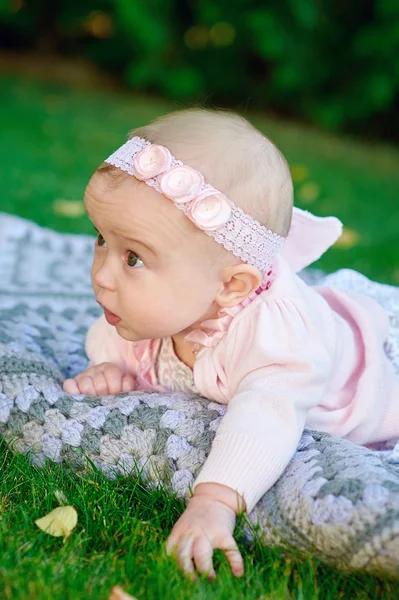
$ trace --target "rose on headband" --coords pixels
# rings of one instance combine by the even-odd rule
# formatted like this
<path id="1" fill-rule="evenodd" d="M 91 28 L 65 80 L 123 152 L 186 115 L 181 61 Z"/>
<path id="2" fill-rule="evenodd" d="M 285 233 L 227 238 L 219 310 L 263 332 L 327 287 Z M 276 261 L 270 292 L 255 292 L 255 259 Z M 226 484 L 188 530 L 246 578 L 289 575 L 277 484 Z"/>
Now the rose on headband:
<path id="1" fill-rule="evenodd" d="M 172 200 L 176 203 L 181 204 L 189 202 L 195 198 L 199 193 L 204 182 L 204 179 L 201 173 L 192 167 L 186 165 L 182 165 L 173 168 L 162 177 L 161 182 L 161 188 L 164 195 Z"/>
<path id="2" fill-rule="evenodd" d="M 231 213 L 231 206 L 226 196 L 212 187 L 203 191 L 189 206 L 186 215 L 189 218 L 200 228 L 204 230 L 214 230 L 218 228 L 229 220 Z"/>
<path id="3" fill-rule="evenodd" d="M 144 180 L 152 178 L 160 174 L 170 167 L 172 161 L 172 157 L 169 151 L 166 147 L 159 145 L 150 145 L 145 147 L 135 156 L 132 170 L 135 177 L 140 180 Z"/>

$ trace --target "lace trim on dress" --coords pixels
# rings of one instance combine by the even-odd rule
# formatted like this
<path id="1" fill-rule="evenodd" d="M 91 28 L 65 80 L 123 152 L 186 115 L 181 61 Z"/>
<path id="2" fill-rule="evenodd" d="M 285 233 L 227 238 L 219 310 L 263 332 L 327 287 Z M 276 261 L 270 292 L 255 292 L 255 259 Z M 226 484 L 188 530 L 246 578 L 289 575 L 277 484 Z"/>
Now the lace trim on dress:
<path id="1" fill-rule="evenodd" d="M 174 392 L 183 391 L 192 394 L 200 394 L 194 383 L 193 372 L 188 366 L 179 360 L 174 351 L 172 337 L 162 338 L 158 355 L 156 361 L 156 370 L 158 383 L 169 391 Z"/>
<path id="2" fill-rule="evenodd" d="M 219 342 L 224 336 L 229 328 L 232 321 L 237 314 L 256 299 L 263 292 L 270 289 L 275 279 L 275 273 L 272 267 L 266 274 L 264 283 L 254 292 L 247 298 L 239 304 L 233 307 L 220 309 L 216 318 L 207 320 L 201 323 L 200 328 L 192 331 L 184 339 L 185 342 L 190 342 L 194 343 L 193 352 L 196 355 L 199 351 L 201 346 L 204 347 L 215 348 Z"/>

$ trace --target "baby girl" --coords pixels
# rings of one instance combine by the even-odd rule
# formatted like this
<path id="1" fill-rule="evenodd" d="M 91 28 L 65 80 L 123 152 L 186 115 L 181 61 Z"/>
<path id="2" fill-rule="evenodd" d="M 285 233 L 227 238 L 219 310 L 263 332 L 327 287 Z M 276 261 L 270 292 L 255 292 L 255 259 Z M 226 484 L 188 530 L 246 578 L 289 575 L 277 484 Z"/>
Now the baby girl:
<path id="1" fill-rule="evenodd" d="M 132 132 L 133 137 L 106 160 L 92 176 L 85 193 L 85 207 L 98 233 L 92 270 L 93 289 L 104 314 L 88 331 L 86 347 L 90 368 L 63 384 L 69 394 L 106 395 L 138 390 L 182 391 L 228 405 L 207 459 L 196 480 L 186 510 L 174 526 L 167 543 L 167 552 L 176 552 L 180 568 L 195 577 L 195 569 L 214 578 L 213 548 L 224 551 L 236 577 L 243 573 L 243 561 L 233 536 L 237 512 L 250 510 L 281 475 L 293 455 L 305 426 L 362 444 L 391 439 L 399 435 L 399 386 L 393 366 L 383 350 L 388 330 L 388 317 L 380 305 L 368 297 L 327 287 L 309 287 L 296 273 L 319 258 L 339 237 L 343 226 L 336 217 L 319 218 L 293 207 L 293 188 L 288 165 L 273 143 L 241 117 L 230 113 L 195 109 L 170 114 Z"/>

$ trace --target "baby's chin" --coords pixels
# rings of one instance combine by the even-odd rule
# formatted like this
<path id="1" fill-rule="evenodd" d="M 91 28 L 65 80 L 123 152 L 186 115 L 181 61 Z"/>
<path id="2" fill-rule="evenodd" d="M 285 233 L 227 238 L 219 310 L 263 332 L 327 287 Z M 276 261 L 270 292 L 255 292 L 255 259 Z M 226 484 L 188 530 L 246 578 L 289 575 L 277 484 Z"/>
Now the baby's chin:
<path id="1" fill-rule="evenodd" d="M 151 339 L 155 339 L 160 336 L 153 335 L 150 333 L 143 332 L 137 333 L 133 328 L 121 321 L 121 322 L 116 325 L 115 328 L 117 332 L 121 337 L 127 341 L 136 342 Z"/>
<path id="2" fill-rule="evenodd" d="M 133 330 L 129 325 L 127 325 L 122 321 L 115 325 L 115 328 L 118 334 L 124 339 L 128 341 L 139 341 L 145 338 L 140 335 Z"/>

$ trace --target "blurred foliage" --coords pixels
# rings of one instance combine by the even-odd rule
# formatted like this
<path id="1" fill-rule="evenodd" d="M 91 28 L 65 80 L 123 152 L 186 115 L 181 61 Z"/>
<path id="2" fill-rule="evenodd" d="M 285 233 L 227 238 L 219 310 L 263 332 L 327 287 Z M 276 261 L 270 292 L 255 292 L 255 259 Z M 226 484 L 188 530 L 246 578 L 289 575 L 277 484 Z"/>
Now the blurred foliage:
<path id="1" fill-rule="evenodd" d="M 399 113 L 396 109 L 399 95 L 399 0 L 161 0 L 0 0 L 0 34 L 8 48 L 35 48 L 39 50 L 87 57 L 136 90 L 159 93 L 173 100 L 242 106 L 247 104 L 290 116 L 298 116 L 329 129 L 354 131 L 369 135 L 393 137 L 399 132 Z"/>
<path id="2" fill-rule="evenodd" d="M 129 130 L 143 125 L 157 117 L 177 108 L 176 103 L 162 99 L 94 90 L 80 89 L 11 76 L 0 78 L 0 96 L 2 103 L 0 114 L 0 176 L 3 192 L 0 201 L 0 210 L 15 214 L 60 231 L 94 234 L 93 226 L 84 213 L 82 202 L 84 190 L 91 175 L 100 163 L 123 143 Z M 398 234 L 399 212 L 398 194 L 399 186 L 399 151 L 389 146 L 334 135 L 298 124 L 267 117 L 263 114 L 245 113 L 246 117 L 260 130 L 274 140 L 288 160 L 294 182 L 296 205 L 320 216 L 336 215 L 345 226 L 343 237 L 313 265 L 329 272 L 344 266 L 357 270 L 374 280 L 399 285 L 399 255 Z"/>

